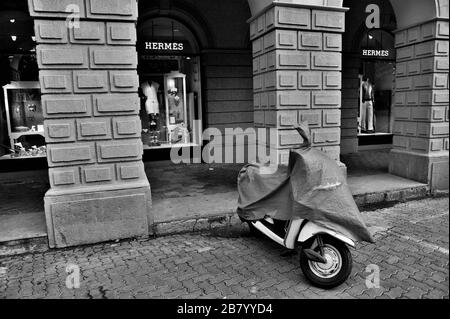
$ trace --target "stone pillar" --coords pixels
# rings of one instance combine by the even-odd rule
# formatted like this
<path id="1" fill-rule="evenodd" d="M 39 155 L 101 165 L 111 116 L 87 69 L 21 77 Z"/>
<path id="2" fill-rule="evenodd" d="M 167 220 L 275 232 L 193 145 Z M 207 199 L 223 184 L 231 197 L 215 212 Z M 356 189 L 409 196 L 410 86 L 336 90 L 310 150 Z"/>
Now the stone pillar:
<path id="1" fill-rule="evenodd" d="M 344 21 L 345 9 L 340 7 L 324 6 L 274 2 L 258 12 L 250 21 L 250 35 L 252 42 L 254 83 L 254 121 L 256 127 L 274 128 L 278 131 L 276 141 L 270 141 L 271 150 L 277 152 L 279 163 L 287 163 L 289 148 L 302 142 L 297 132 L 291 128 L 293 123 L 307 120 L 310 126 L 313 145 L 329 154 L 332 158 L 339 160 L 340 151 L 341 99 L 341 67 L 342 35 L 345 25 Z"/>
<path id="2" fill-rule="evenodd" d="M 45 209 L 50 247 L 62 247 L 144 235 L 148 235 L 148 225 L 153 222 L 148 210 L 151 204 L 150 187 L 145 174 L 142 158 L 141 126 L 138 114 L 139 110 L 136 41 L 137 0 L 29 0 L 29 9 L 35 22 L 36 47 L 45 123 L 45 133 L 48 150 L 49 177 L 51 188 L 45 195 Z"/>
<path id="3" fill-rule="evenodd" d="M 449 26 L 448 19 L 435 19 L 435 20 L 405 29 L 396 32 L 397 59 L 394 116 L 394 147 L 391 154 L 390 165 L 390 172 L 394 174 L 429 184 L 432 190 L 448 189 L 449 139 L 449 81 L 448 77 L 449 65 Z"/>

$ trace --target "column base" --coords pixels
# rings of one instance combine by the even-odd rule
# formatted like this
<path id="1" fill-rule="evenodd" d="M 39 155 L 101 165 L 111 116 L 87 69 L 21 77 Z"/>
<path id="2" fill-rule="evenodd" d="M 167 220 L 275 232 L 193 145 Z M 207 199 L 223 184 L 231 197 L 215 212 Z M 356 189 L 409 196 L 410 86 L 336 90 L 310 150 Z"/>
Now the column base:
<path id="1" fill-rule="evenodd" d="M 78 245 L 95 243 L 112 240 L 144 236 L 148 235 L 149 225 L 153 223 L 153 219 L 150 213 L 151 197 L 149 182 L 137 184 L 132 187 L 128 186 L 107 190 L 103 189 L 88 191 L 80 191 L 76 193 L 72 190 L 68 193 L 55 192 L 51 190 L 46 193 L 44 200 L 49 242 L 51 248 L 59 248 Z"/>
<path id="2" fill-rule="evenodd" d="M 396 150 L 392 150 L 390 155 L 389 168 L 389 173 L 396 175 L 424 183 L 428 184 L 432 192 L 449 189 L 449 152 L 433 155 L 421 154 Z"/>

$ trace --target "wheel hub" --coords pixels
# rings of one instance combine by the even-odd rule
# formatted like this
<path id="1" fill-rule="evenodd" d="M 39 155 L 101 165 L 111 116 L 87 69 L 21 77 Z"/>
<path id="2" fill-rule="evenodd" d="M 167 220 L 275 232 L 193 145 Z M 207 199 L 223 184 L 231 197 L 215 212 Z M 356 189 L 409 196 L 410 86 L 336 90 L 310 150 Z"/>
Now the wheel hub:
<path id="1" fill-rule="evenodd" d="M 318 276 L 324 278 L 328 278 L 332 277 L 337 274 L 340 270 L 342 266 L 342 259 L 340 253 L 333 247 L 329 245 L 324 245 L 323 250 L 323 256 L 326 260 L 326 263 L 322 263 L 311 261 L 309 261 L 310 267 L 313 272 Z"/>

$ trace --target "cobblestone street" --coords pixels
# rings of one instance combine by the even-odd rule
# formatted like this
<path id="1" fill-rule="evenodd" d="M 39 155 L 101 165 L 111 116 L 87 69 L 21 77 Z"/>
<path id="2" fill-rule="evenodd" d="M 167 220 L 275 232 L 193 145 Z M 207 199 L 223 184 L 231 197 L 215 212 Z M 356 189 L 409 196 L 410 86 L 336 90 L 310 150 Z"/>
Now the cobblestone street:
<path id="1" fill-rule="evenodd" d="M 284 249 L 267 239 L 252 236 L 246 227 L 239 224 L 229 228 L 217 228 L 207 232 L 176 235 L 144 240 L 138 240 L 110 243 L 1 258 L 0 263 L 0 298 L 238 298 L 449 298 L 449 201 L 447 197 L 401 203 L 392 207 L 363 212 L 368 224 L 375 234 L 376 244 L 359 244 L 352 252 L 354 263 L 352 274 L 344 284 L 332 290 L 326 291 L 313 287 L 307 282 L 300 269 L 297 254 L 287 254 Z M 81 272 L 80 289 L 66 289 L 66 267 L 70 264 L 78 266 Z M 366 267 L 373 264 L 380 268 L 380 288 L 366 288 Z"/>

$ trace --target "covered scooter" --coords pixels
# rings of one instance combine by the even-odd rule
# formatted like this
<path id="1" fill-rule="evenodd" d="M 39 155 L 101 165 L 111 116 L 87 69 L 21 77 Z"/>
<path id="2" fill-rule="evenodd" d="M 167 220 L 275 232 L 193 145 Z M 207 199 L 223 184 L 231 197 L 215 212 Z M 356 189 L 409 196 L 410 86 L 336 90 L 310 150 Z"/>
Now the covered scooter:
<path id="1" fill-rule="evenodd" d="M 241 219 L 249 223 L 250 229 L 261 232 L 287 249 L 300 249 L 300 265 L 304 274 L 314 285 L 324 288 L 331 288 L 339 285 L 347 279 L 352 270 L 352 256 L 347 246 L 355 247 L 355 241 L 375 242 L 365 225 L 347 184 L 345 174 L 335 161 L 321 151 L 311 147 L 308 124 L 304 122 L 294 126 L 305 142 L 297 148 L 290 150 L 288 166 L 278 165 L 276 172 L 265 173 L 264 165 L 250 164 L 242 168 L 238 177 L 239 200 L 237 212 Z"/>

